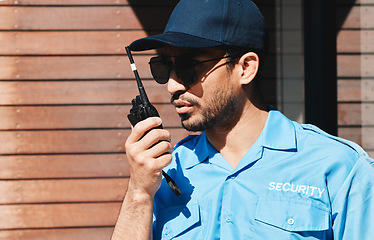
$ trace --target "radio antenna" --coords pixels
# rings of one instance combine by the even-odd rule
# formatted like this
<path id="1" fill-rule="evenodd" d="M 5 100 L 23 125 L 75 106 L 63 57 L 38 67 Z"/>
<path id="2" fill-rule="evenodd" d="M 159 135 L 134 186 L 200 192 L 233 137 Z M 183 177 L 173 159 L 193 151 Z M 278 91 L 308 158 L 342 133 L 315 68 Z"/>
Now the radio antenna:
<path id="1" fill-rule="evenodd" d="M 135 77 L 138 87 L 139 93 L 141 97 L 142 101 L 143 99 L 143 104 L 147 105 L 149 104 L 149 100 L 146 93 L 143 85 L 140 79 L 140 77 L 137 70 L 135 63 L 133 59 L 131 51 L 129 47 L 130 46 L 125 46 L 126 51 L 130 61 L 131 68 L 134 73 Z"/>

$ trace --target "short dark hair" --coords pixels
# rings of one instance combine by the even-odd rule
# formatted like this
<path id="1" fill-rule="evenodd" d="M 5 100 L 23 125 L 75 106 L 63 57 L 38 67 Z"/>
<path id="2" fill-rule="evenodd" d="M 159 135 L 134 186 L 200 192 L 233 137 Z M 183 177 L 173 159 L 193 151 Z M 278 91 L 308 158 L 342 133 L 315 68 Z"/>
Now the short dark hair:
<path id="1" fill-rule="evenodd" d="M 224 51 L 227 56 L 232 56 L 229 58 L 229 62 L 228 66 L 230 70 L 232 70 L 237 61 L 238 58 L 249 52 L 253 52 L 257 54 L 259 58 L 260 64 L 258 74 L 256 75 L 256 79 L 259 79 L 262 72 L 263 67 L 267 54 L 268 54 L 269 40 L 268 32 L 265 29 L 264 43 L 264 47 L 261 49 L 252 49 L 241 47 L 236 46 L 224 45 L 222 46 Z"/>
<path id="2" fill-rule="evenodd" d="M 265 49 L 251 49 L 234 46 L 223 46 L 223 49 L 225 53 L 225 55 L 230 56 L 228 61 L 228 65 L 229 70 L 232 70 L 235 65 L 240 57 L 249 52 L 253 52 L 257 54 L 259 58 L 260 63 L 259 66 L 259 70 L 256 76 L 256 80 L 259 79 L 262 71 L 265 59 L 267 54 L 267 50 Z"/>

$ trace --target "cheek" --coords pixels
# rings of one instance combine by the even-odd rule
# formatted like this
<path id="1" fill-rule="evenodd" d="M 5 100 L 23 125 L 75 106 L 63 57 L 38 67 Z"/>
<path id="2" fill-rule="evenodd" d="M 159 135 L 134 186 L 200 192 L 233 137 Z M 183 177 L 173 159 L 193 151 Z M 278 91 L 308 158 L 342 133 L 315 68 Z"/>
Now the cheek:
<path id="1" fill-rule="evenodd" d="M 227 105 L 227 104 L 230 100 L 231 99 L 236 96 L 232 85 L 226 84 L 225 85 L 217 86 L 213 89 L 209 89 L 212 91 L 206 91 L 205 98 L 202 99 L 201 107 L 202 111 L 211 114 L 216 114 L 221 111 L 222 108 Z"/>
<path id="2" fill-rule="evenodd" d="M 197 80 L 194 84 L 190 86 L 188 92 L 192 94 L 197 97 L 200 104 L 202 108 L 207 107 L 211 107 L 211 105 L 215 105 L 222 102 L 227 96 L 227 94 L 234 94 L 235 87 L 232 81 L 231 76 L 225 67 L 226 66 L 222 66 L 222 67 L 215 70 L 208 75 L 204 75 L 203 77 L 199 76 Z"/>
<path id="3" fill-rule="evenodd" d="M 202 82 L 198 81 L 197 80 L 194 84 L 190 85 L 188 91 L 186 91 L 193 95 L 197 98 L 201 99 L 202 98 L 204 97 L 205 89 L 203 89 L 203 87 Z"/>

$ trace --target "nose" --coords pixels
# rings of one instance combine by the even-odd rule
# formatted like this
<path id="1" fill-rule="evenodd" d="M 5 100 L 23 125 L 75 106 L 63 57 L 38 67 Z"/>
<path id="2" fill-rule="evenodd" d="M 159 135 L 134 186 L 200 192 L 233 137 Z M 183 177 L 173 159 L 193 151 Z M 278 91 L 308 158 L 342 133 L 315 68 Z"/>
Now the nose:
<path id="1" fill-rule="evenodd" d="M 174 70 L 173 69 L 170 73 L 170 75 L 167 87 L 168 91 L 170 94 L 174 94 L 178 92 L 183 92 L 187 90 L 187 86 L 184 85 L 180 79 L 176 75 Z"/>

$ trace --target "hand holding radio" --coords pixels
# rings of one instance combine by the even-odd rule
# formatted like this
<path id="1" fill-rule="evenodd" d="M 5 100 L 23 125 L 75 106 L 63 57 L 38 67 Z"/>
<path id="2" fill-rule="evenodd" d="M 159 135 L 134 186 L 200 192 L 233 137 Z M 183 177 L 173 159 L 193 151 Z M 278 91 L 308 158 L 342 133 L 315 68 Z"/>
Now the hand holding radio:
<path id="1" fill-rule="evenodd" d="M 150 117 L 160 117 L 156 109 L 150 102 L 146 94 L 145 90 L 138 73 L 130 50 L 127 45 L 125 48 L 130 61 L 132 71 L 134 72 L 135 78 L 138 86 L 139 94 L 136 98 L 132 100 L 132 107 L 130 110 L 130 114 L 128 114 L 128 118 L 132 125 L 134 126 L 138 123 Z M 178 197 L 181 193 L 178 187 L 171 177 L 162 170 L 161 172 L 167 182 L 169 186 Z M 154 144 L 148 147 L 153 148 L 155 144 L 160 144 L 160 141 L 165 141 L 162 133 Z M 152 128 L 150 128 L 145 132 L 143 136 L 137 136 L 135 135 L 133 141 L 139 140 L 145 136 Z M 159 128 L 163 129 L 161 124 L 159 125 L 153 125 L 153 129 L 154 128 Z M 132 139 L 128 139 L 127 144 L 132 141 Z M 152 139 L 143 139 L 148 141 L 152 141 Z M 150 122 L 147 126 L 152 126 Z M 153 149 L 156 153 L 157 149 Z M 160 157 L 162 159 L 162 153 Z"/>

